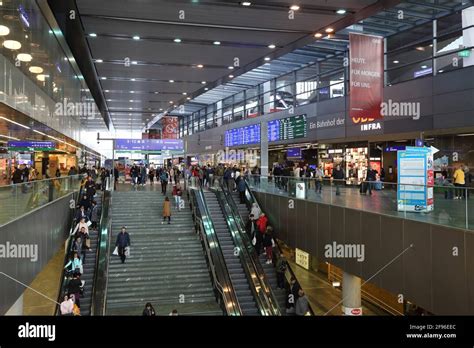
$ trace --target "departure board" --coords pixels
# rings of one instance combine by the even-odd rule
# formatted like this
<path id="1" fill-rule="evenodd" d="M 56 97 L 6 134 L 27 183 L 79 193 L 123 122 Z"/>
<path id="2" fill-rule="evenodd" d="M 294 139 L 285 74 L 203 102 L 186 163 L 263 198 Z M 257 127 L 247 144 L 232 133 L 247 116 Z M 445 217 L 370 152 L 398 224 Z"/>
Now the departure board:
<path id="1" fill-rule="evenodd" d="M 307 133 L 307 125 L 306 114 L 300 115 L 282 119 L 270 121 L 268 123 L 268 139 L 270 142 L 275 141 L 296 139 L 299 138 L 306 137 Z"/>
<path id="2" fill-rule="evenodd" d="M 225 146 L 230 146 L 228 147 L 255 144 L 260 143 L 260 124 L 256 124 L 238 128 L 232 129 L 225 131 Z"/>

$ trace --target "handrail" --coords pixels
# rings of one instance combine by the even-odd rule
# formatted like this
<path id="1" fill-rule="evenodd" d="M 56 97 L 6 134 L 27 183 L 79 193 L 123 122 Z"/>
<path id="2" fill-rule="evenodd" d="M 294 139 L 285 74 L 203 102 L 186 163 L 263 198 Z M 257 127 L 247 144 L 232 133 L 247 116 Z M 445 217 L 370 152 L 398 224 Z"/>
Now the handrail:
<path id="1" fill-rule="evenodd" d="M 250 287 L 259 306 L 260 310 L 263 315 L 272 315 L 276 316 L 281 315 L 281 311 L 278 305 L 278 302 L 275 297 L 254 249 L 248 236 L 245 232 L 245 226 L 241 226 L 243 222 L 239 213 L 237 216 L 237 207 L 232 206 L 233 200 L 228 195 L 228 191 L 225 191 L 221 182 L 221 190 L 217 190 L 218 197 L 224 209 L 227 223 L 231 231 L 232 238 L 240 251 L 239 255 L 244 265 L 244 270 L 250 283 Z"/>
<path id="2" fill-rule="evenodd" d="M 260 211 L 262 211 L 262 210 L 256 198 L 251 190 L 247 180 L 244 180 L 245 184 L 245 197 L 247 204 L 247 206 L 252 206 L 253 203 L 256 203 Z M 296 275 L 292 269 L 289 263 L 287 261 L 287 270 L 290 274 L 290 277 L 294 278 L 296 280 L 296 284 L 301 288 L 302 288 L 300 284 L 297 279 Z M 283 255 L 283 251 L 282 250 L 279 241 L 275 237 L 275 245 L 277 249 L 279 255 Z M 308 302 L 308 306 L 309 310 L 311 316 L 314 316 L 315 314 L 310 304 Z M 286 281 L 286 276 L 285 279 Z"/>
<path id="3" fill-rule="evenodd" d="M 196 188 L 188 187 L 188 196 L 191 191 L 191 199 L 190 201 L 193 213 L 193 216 L 198 223 L 199 228 L 197 229 L 204 244 L 211 275 L 215 287 L 220 294 L 224 309 L 227 315 L 242 315 L 242 311 L 229 275 L 225 263 L 221 248 L 215 232 L 214 226 L 210 218 L 210 214 L 205 204 L 204 196 L 202 188 Z"/>

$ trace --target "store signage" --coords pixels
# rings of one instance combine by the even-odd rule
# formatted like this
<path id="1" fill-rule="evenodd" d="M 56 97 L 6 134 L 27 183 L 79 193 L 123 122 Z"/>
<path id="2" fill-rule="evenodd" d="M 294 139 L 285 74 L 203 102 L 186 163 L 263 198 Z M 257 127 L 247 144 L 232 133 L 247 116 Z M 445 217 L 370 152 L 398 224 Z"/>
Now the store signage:
<path id="1" fill-rule="evenodd" d="M 47 141 L 8 141 L 7 146 L 8 147 L 10 151 L 55 151 L 56 147 L 56 143 L 55 142 Z"/>
<path id="2" fill-rule="evenodd" d="M 355 125 L 372 121 L 382 118 L 380 105 L 383 99 L 383 38 L 379 36 L 366 35 L 351 33 L 349 34 L 350 46 L 350 85 L 351 89 L 350 98 L 350 117 Z M 360 130 L 364 131 L 375 129 L 381 129 L 379 124 L 376 123 Z"/>
<path id="3" fill-rule="evenodd" d="M 115 139 L 114 150 L 143 151 L 152 151 L 171 150 L 182 151 L 184 150 L 183 143 L 182 139 Z"/>
<path id="4" fill-rule="evenodd" d="M 362 316 L 362 308 L 360 307 L 356 308 L 344 307 L 344 315 L 351 316 Z"/>
<path id="5" fill-rule="evenodd" d="M 398 146 L 391 146 L 385 147 L 385 152 L 392 152 L 401 151 L 406 149 L 406 146 L 404 145 L 400 145 Z"/>
<path id="6" fill-rule="evenodd" d="M 177 117 L 163 116 L 160 121 L 162 126 L 162 133 L 161 135 L 162 139 L 177 139 L 178 137 L 178 117 Z"/>
<path id="7" fill-rule="evenodd" d="M 345 119 L 341 117 L 335 117 L 333 118 L 328 120 L 316 121 L 316 123 L 312 122 L 311 121 L 310 127 L 311 129 L 315 128 L 317 129 L 331 127 L 339 126 L 343 126 L 345 123 Z"/>
<path id="8" fill-rule="evenodd" d="M 459 51 L 458 54 L 459 57 L 467 58 L 470 57 L 470 52 L 471 54 L 470 50 L 462 50 L 464 51 Z"/>
<path id="9" fill-rule="evenodd" d="M 310 261 L 310 257 L 309 253 L 303 251 L 303 250 L 296 248 L 295 251 L 296 252 L 295 256 L 295 260 L 296 264 L 297 264 L 308 270 L 309 270 Z"/>

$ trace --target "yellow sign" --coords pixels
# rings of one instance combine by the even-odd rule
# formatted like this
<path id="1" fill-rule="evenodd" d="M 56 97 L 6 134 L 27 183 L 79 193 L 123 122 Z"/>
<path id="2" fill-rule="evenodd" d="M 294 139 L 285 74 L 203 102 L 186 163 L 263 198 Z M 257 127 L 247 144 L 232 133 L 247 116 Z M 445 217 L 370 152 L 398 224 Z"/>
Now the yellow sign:
<path id="1" fill-rule="evenodd" d="M 300 249 L 296 248 L 296 264 L 297 264 L 308 270 L 309 269 L 310 261 L 310 255 L 306 252 L 305 252 Z"/>

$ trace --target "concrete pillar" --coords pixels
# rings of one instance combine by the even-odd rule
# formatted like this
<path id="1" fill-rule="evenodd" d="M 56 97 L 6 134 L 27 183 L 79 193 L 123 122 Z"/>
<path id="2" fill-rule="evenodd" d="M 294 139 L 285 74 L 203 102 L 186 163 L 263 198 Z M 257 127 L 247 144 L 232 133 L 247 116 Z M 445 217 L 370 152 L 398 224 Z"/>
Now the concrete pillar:
<path id="1" fill-rule="evenodd" d="M 268 176 L 268 169 L 269 171 L 268 164 L 268 128 L 267 121 L 265 120 L 260 123 L 261 134 L 260 135 L 260 163 L 262 180 L 265 181 Z"/>
<path id="2" fill-rule="evenodd" d="M 272 103 L 270 103 L 271 98 L 270 100 L 271 93 L 269 93 L 271 90 L 271 81 L 268 81 L 263 84 L 263 93 L 264 91 L 263 98 L 263 104 L 264 102 L 263 109 L 263 113 L 266 114 L 270 113 L 270 109 L 272 108 Z"/>
<path id="3" fill-rule="evenodd" d="M 215 114 L 217 125 L 218 127 L 222 126 L 222 100 L 221 100 L 216 103 L 216 116 Z"/>
<path id="4" fill-rule="evenodd" d="M 462 26 L 465 27 L 474 26 L 474 6 L 472 6 L 467 8 L 462 11 Z M 463 43 L 464 47 L 469 47 L 474 45 L 474 27 L 469 29 L 463 30 Z M 474 55 L 471 51 L 471 56 L 463 58 L 463 67 L 471 66 L 474 65 Z"/>
<path id="5" fill-rule="evenodd" d="M 343 278 L 342 285 L 343 289 L 342 293 L 343 299 L 343 305 L 342 310 L 345 315 L 362 315 L 361 296 L 361 279 L 358 277 L 343 271 Z"/>

